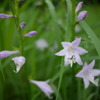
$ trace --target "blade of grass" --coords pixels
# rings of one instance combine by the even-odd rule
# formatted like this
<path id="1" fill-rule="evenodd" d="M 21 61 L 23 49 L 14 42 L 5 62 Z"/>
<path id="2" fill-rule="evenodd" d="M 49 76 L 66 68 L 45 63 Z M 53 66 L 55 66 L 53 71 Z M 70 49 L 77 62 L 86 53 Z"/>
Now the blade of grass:
<path id="1" fill-rule="evenodd" d="M 56 39 L 59 44 L 61 40 L 61 36 L 62 34 L 60 28 L 58 26 L 58 21 L 57 23 L 58 19 L 57 16 L 54 5 L 53 4 L 51 1 L 52 0 L 45 0 L 46 3 L 50 11 L 50 12 L 53 22 L 52 21 L 53 26 L 52 24 L 52 29 L 54 33 L 53 38 L 55 38 Z"/>
<path id="2" fill-rule="evenodd" d="M 67 28 L 65 40 L 69 41 L 70 39 L 71 41 L 72 30 L 71 29 L 72 17 L 72 5 L 71 0 L 66 0 L 67 6 Z"/>
<path id="3" fill-rule="evenodd" d="M 87 34 L 91 39 L 94 45 L 95 49 L 96 49 L 99 56 L 100 56 L 100 46 L 99 48 L 100 41 L 99 40 L 92 29 L 91 28 L 85 21 L 81 21 L 83 22 L 80 22 L 80 24 L 86 32 Z"/>

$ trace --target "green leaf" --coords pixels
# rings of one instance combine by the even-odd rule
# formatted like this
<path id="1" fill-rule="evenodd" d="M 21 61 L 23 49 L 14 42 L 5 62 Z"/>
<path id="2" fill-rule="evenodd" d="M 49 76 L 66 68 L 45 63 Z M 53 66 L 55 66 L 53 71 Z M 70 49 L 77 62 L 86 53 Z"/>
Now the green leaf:
<path id="1" fill-rule="evenodd" d="M 91 39 L 94 45 L 95 49 L 96 49 L 99 56 L 100 56 L 100 46 L 99 48 L 100 41 L 99 40 L 92 29 L 91 28 L 85 21 L 80 22 L 81 25 L 86 32 L 87 34 Z"/>

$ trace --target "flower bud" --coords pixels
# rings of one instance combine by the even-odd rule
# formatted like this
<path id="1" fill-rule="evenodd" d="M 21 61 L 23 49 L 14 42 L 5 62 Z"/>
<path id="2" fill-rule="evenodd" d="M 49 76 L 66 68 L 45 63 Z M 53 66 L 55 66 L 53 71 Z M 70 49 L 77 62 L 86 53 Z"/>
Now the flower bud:
<path id="1" fill-rule="evenodd" d="M 31 37 L 37 34 L 37 31 L 32 31 L 24 35 L 24 37 Z"/>
<path id="2" fill-rule="evenodd" d="M 79 2 L 76 8 L 75 13 L 76 13 L 82 8 L 83 4 L 83 2 Z"/>
<path id="3" fill-rule="evenodd" d="M 14 17 L 16 16 L 5 14 L 0 14 L 0 18 L 7 18 Z"/>
<path id="4" fill-rule="evenodd" d="M 86 18 L 87 16 L 87 11 L 83 11 L 81 12 L 80 12 L 78 16 L 78 20 L 77 21 L 79 22 Z"/>
<path id="5" fill-rule="evenodd" d="M 26 26 L 26 24 L 27 23 L 23 22 L 20 24 L 20 28 L 22 28 Z"/>
<path id="6" fill-rule="evenodd" d="M 2 59 L 12 55 L 12 54 L 21 53 L 18 51 L 11 51 L 3 50 L 5 51 L 1 51 L 0 54 L 0 59 Z"/>

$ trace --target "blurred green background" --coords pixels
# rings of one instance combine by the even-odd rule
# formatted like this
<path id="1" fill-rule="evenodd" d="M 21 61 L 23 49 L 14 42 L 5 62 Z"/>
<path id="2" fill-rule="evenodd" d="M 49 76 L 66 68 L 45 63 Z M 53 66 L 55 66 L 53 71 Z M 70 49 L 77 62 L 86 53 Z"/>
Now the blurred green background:
<path id="1" fill-rule="evenodd" d="M 24 48 L 25 52 L 24 55 L 27 59 L 26 63 L 22 68 L 18 74 L 17 74 L 12 71 L 16 68 L 14 64 L 11 60 L 12 57 L 17 56 L 15 55 L 11 56 L 3 60 L 2 61 L 3 70 L 5 75 L 6 80 L 4 82 L 0 71 L 0 100 L 50 100 L 41 92 L 42 91 L 38 88 L 33 84 L 29 83 L 29 79 L 39 80 L 43 80 L 44 81 L 50 79 L 51 79 L 50 85 L 52 86 L 55 92 L 53 95 L 53 99 L 51 100 L 55 100 L 55 98 L 57 91 L 58 81 L 58 77 L 60 69 L 61 57 L 59 57 L 55 56 L 55 53 L 62 49 L 61 42 L 64 41 L 65 37 L 67 37 L 69 33 L 66 32 L 67 27 L 67 8 L 65 0 L 51 0 L 51 1 L 54 6 L 55 12 L 50 12 L 48 5 L 45 0 L 21 0 L 20 2 L 19 0 L 20 6 L 20 22 L 26 22 L 26 27 L 22 29 L 22 34 L 24 34 L 32 30 L 36 30 L 38 33 L 34 37 L 30 38 L 24 38 Z M 8 18 L 10 19 L 0 19 L 0 51 L 7 50 L 18 50 L 20 41 L 14 19 L 12 18 Z M 84 1 L 84 5 L 82 9 L 83 10 L 87 10 L 88 12 L 88 16 L 85 21 L 87 22 L 94 31 L 100 40 L 100 0 L 82 0 Z M 90 39 L 80 25 L 79 24 L 76 28 L 76 37 L 82 37 L 82 41 L 80 45 L 82 47 L 83 47 L 90 52 L 89 53 L 82 56 L 82 60 L 87 62 L 90 63 L 92 59 L 96 59 L 95 69 L 96 68 L 100 69 L 100 58 L 97 53 Z M 73 100 L 100 100 L 100 84 L 97 88 L 91 83 L 88 89 L 84 89 L 84 84 L 82 80 L 83 79 L 75 79 L 77 80 L 75 84 L 76 88 L 75 95 L 75 99 Z M 72 92 L 71 81 L 71 68 L 67 67 L 64 74 L 62 82 L 59 96 L 60 96 L 59 100 L 72 100 L 72 96 L 73 96 Z M 11 8 L 11 4 L 9 0 L 0 0 L 0 13 L 12 14 Z M 43 39 L 47 41 L 48 47 L 41 51 L 40 49 L 36 47 L 36 41 L 40 39 Z M 80 68 L 81 70 L 80 66 L 76 64 L 76 74 Z M 14 6 L 14 0 L 12 0 L 13 8 Z M 80 0 L 77 0 L 76 3 L 77 4 Z"/>

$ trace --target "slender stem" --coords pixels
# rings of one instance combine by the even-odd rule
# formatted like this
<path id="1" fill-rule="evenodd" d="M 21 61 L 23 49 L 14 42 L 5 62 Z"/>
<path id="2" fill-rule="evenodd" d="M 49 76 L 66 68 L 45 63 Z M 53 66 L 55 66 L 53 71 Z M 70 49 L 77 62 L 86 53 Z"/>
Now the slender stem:
<path id="1" fill-rule="evenodd" d="M 60 72 L 59 77 L 58 90 L 57 91 L 56 100 L 58 100 L 58 97 L 61 84 L 63 75 L 64 74 L 64 70 L 63 59 L 62 59 Z"/>
<path id="2" fill-rule="evenodd" d="M 75 38 L 75 22 L 76 24 L 75 19 L 75 1 L 77 0 L 72 0 L 72 29 L 71 27 L 72 31 L 72 36 L 71 40 L 73 41 Z"/>
<path id="3" fill-rule="evenodd" d="M 75 91 L 76 87 L 75 89 L 76 85 L 75 74 L 75 66 L 73 66 L 72 69 L 72 85 L 71 85 L 72 87 L 71 91 L 72 89 L 71 95 L 73 95 L 72 98 L 72 100 L 74 100 L 76 93 Z"/>
<path id="4" fill-rule="evenodd" d="M 17 0 L 15 0 L 15 9 L 17 18 L 16 16 L 17 26 L 17 28 L 20 39 L 20 47 L 21 53 L 23 56 L 24 52 L 23 43 L 23 39 L 21 33 L 20 23 L 19 14 L 19 1 Z"/>
<path id="5" fill-rule="evenodd" d="M 5 78 L 4 73 L 2 67 L 1 58 L 0 60 L 0 68 L 2 75 L 2 76 L 5 82 Z"/>
<path id="6" fill-rule="evenodd" d="M 72 35 L 71 40 L 72 42 L 75 38 L 75 22 L 76 24 L 75 19 L 75 1 L 77 0 L 72 0 L 72 25 L 71 27 L 72 31 Z M 72 100 L 74 100 L 75 96 L 75 82 L 76 84 L 75 77 L 75 68 L 74 67 L 76 66 L 73 66 L 72 69 L 72 93 L 73 97 L 72 95 Z"/>

